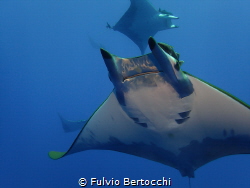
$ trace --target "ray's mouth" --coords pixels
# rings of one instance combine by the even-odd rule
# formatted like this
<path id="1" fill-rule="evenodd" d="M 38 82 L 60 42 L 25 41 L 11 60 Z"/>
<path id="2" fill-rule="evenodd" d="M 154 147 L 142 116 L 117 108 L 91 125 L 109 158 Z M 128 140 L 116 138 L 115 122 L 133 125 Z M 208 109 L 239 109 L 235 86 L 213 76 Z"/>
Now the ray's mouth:
<path id="1" fill-rule="evenodd" d="M 140 76 L 151 74 L 154 74 L 162 72 L 163 71 L 149 71 L 151 72 L 146 72 L 140 73 L 130 76 L 124 77 L 123 81 L 127 80 L 128 79 L 134 78 Z"/>

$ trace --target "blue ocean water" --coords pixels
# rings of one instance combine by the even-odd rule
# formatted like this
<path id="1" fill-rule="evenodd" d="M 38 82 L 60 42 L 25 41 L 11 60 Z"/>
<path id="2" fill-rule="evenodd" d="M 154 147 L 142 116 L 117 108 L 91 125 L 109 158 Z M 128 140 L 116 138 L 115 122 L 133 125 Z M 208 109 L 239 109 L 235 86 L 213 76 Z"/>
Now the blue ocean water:
<path id="1" fill-rule="evenodd" d="M 112 0 L 76 0 L 72 1 L 60 0 L 27 0 L 23 1 L 3 0 L 0 3 L 0 149 L 0 188 L 25 187 L 58 187 L 62 188 L 79 187 L 78 178 L 103 178 L 120 180 L 124 178 L 139 179 L 154 179 L 171 178 L 173 187 L 188 187 L 188 178 L 183 178 L 177 170 L 148 160 L 125 154 L 109 151 L 86 151 L 69 156 L 56 161 L 49 159 L 47 152 L 53 150 L 66 151 L 75 138 L 78 132 L 67 134 L 63 132 L 57 113 L 61 113 L 64 117 L 72 120 L 87 119 L 106 98 L 114 87 L 108 78 L 108 73 L 98 48 L 103 47 L 112 53 L 122 57 L 140 56 L 139 48 L 125 36 L 118 32 L 106 29 L 106 22 L 114 25 L 128 8 L 130 4 L 129 0 L 116 1 Z M 158 32 L 154 39 L 172 45 L 185 62 L 182 69 L 231 93 L 250 105 L 250 86 L 249 73 L 250 15 L 249 8 L 250 2 L 246 0 L 194 0 L 190 1 L 182 0 L 150 0 L 156 8 L 166 9 L 181 18 L 173 22 L 180 28 Z M 192 187 L 249 187 L 250 165 L 250 155 L 236 155 L 218 159 L 202 167 L 195 171 L 195 178 L 191 180 Z"/>

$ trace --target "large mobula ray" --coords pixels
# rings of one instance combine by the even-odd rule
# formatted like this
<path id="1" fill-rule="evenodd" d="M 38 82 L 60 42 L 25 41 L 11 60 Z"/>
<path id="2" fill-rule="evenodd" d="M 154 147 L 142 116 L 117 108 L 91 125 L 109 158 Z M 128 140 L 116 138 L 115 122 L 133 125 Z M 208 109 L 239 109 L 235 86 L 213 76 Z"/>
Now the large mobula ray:
<path id="1" fill-rule="evenodd" d="M 159 9 L 158 11 L 146 0 L 130 0 L 131 4 L 129 8 L 116 24 L 112 28 L 108 23 L 106 28 L 111 28 L 115 31 L 119 31 L 131 39 L 140 49 L 142 55 L 143 55 L 147 46 L 147 42 L 149 37 L 154 35 L 159 31 L 178 27 L 172 24 L 171 19 L 179 19 L 171 13 L 164 10 Z"/>
<path id="2" fill-rule="evenodd" d="M 175 53 L 172 47 L 162 43 L 157 44 L 153 38 L 149 38 L 149 45 L 152 53 L 138 57 L 132 58 L 122 58 L 112 55 L 101 48 L 101 52 L 108 70 L 110 79 L 114 85 L 114 89 L 109 96 L 87 121 L 72 145 L 67 152 L 57 152 L 53 151 L 48 154 L 53 159 L 57 159 L 75 153 L 91 149 L 112 150 L 129 154 L 144 158 L 164 164 L 179 170 L 182 176 L 194 177 L 194 171 L 209 162 L 221 157 L 236 154 L 250 154 L 250 106 L 229 94 L 216 87 L 197 78 L 181 70 L 181 63 L 179 60 L 179 54 Z"/>

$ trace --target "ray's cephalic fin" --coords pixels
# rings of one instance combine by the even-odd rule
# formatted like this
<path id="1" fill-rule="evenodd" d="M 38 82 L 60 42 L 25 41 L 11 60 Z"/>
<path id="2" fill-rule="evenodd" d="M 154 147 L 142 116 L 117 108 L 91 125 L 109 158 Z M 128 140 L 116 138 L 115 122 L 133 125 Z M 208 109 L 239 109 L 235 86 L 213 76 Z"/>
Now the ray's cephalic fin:
<path id="1" fill-rule="evenodd" d="M 160 8 L 159 7 L 158 11 L 163 14 L 172 15 L 174 14 L 165 10 L 163 10 Z"/>
<path id="2" fill-rule="evenodd" d="M 168 45 L 160 43 L 161 44 L 157 44 L 153 37 L 150 37 L 148 43 L 152 53 L 157 60 L 159 64 L 159 65 L 158 69 L 163 71 L 167 82 L 171 84 L 175 89 L 178 93 L 180 97 L 181 98 L 185 97 L 191 94 L 194 90 L 192 84 L 185 74 L 181 71 L 180 66 L 181 66 L 183 62 L 179 60 L 179 54 L 175 52 L 174 51 L 172 47 Z"/>
<path id="3" fill-rule="evenodd" d="M 117 69 L 119 69 L 117 65 L 117 60 L 119 60 L 119 58 L 111 54 L 107 51 L 101 48 L 100 50 L 105 63 L 109 73 L 109 78 L 112 83 L 113 83 L 114 87 L 114 91 L 118 100 L 121 105 L 125 106 L 125 101 L 124 96 L 125 88 L 124 88 L 122 83 L 123 81 L 123 77 L 119 70 Z"/>
<path id="4" fill-rule="evenodd" d="M 178 71 L 182 65 L 183 65 L 184 61 L 181 61 L 179 60 L 180 54 L 174 51 L 173 47 L 167 44 L 163 43 L 158 43 L 158 44 L 163 50 L 176 59 L 176 61 L 177 61 L 175 66 Z"/>

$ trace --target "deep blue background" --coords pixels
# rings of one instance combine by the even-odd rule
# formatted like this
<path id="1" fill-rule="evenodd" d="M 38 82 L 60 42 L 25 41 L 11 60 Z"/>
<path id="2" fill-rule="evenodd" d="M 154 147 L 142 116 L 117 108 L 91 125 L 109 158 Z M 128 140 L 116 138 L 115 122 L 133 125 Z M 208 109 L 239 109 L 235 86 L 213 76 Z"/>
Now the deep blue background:
<path id="1" fill-rule="evenodd" d="M 109 151 L 87 151 L 69 156 L 56 161 L 49 159 L 47 153 L 51 150 L 66 151 L 78 133 L 63 133 L 57 111 L 70 120 L 76 120 L 88 118 L 110 93 L 113 87 L 107 76 L 107 70 L 98 49 L 100 45 L 118 56 L 129 57 L 140 55 L 139 48 L 125 36 L 120 33 L 105 28 L 107 20 L 113 26 L 126 11 L 130 3 L 129 0 L 36 0 L 15 1 L 11 0 L 0 0 L 0 152 L 0 188 L 6 188 L 19 187 L 23 188 L 36 187 L 54 187 L 67 188 L 80 187 L 77 182 L 79 178 L 104 177 L 122 180 L 125 176 L 134 179 L 160 179 L 164 176 L 172 178 L 173 187 L 188 187 L 188 178 L 183 178 L 177 170 L 161 164 L 125 154 Z M 250 65 L 249 61 L 250 57 L 249 49 L 250 39 L 250 4 L 248 0 L 151 0 L 153 5 L 172 12 L 181 18 L 173 22 L 181 28 L 159 32 L 155 37 L 157 41 L 164 42 L 174 46 L 176 51 L 181 53 L 181 59 L 186 60 L 183 69 L 231 93 L 249 104 L 250 100 L 250 82 L 249 77 Z M 192 188 L 207 187 L 249 187 L 250 165 L 250 155 L 236 155 L 222 158 L 214 161 L 198 169 L 195 173 L 196 177 L 191 180 Z"/>

